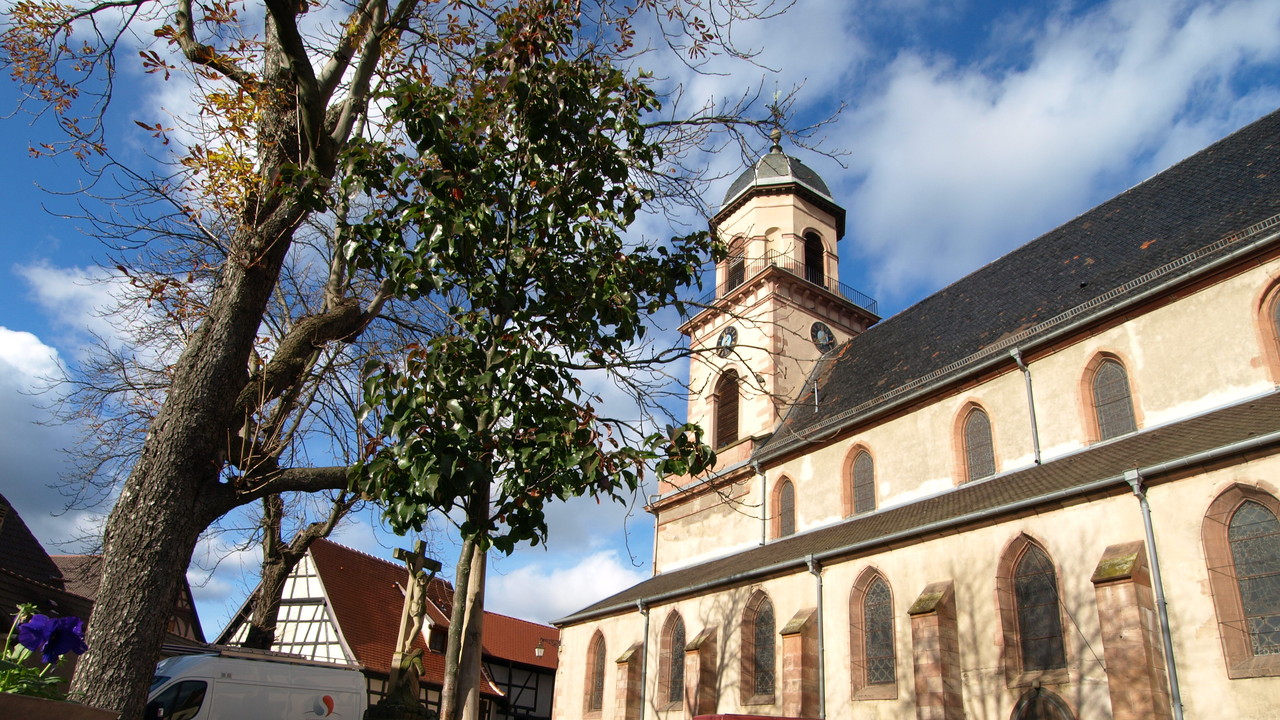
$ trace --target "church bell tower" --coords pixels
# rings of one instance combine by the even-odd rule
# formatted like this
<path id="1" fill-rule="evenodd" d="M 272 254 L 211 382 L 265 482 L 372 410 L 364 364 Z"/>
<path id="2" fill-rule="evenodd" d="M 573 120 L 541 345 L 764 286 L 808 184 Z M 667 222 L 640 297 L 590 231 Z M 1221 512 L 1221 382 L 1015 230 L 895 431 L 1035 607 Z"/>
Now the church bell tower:
<path id="1" fill-rule="evenodd" d="M 755 444 L 769 435 L 804 391 L 805 381 L 819 359 L 879 320 L 873 300 L 840 283 L 837 245 L 845 231 L 845 210 L 835 203 L 825 182 L 810 168 L 782 151 L 779 131 L 774 131 L 772 149 L 732 183 L 721 208 L 710 221 L 711 231 L 728 245 L 728 257 L 717 265 L 715 293 L 703 309 L 680 326 L 694 352 L 691 363 L 688 419 L 703 426 L 719 456 L 718 470 L 749 460 Z"/>

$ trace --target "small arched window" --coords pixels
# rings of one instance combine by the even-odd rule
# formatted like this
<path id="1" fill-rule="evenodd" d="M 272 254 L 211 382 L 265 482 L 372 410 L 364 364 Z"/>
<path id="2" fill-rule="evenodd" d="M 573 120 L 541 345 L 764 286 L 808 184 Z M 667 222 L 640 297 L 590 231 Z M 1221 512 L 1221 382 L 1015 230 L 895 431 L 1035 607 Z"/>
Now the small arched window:
<path id="1" fill-rule="evenodd" d="M 1239 678 L 1280 676 L 1280 519 L 1280 499 L 1261 488 L 1236 483 L 1220 493 L 1209 506 L 1202 525 L 1203 540 L 1208 570 L 1208 577 L 1229 677 Z"/>
<path id="2" fill-rule="evenodd" d="M 726 267 L 724 291 L 719 294 L 723 295 L 742 285 L 745 281 L 745 262 L 744 245 L 740 239 L 732 243 L 729 249 L 725 267 Z"/>
<path id="3" fill-rule="evenodd" d="M 809 282 L 825 287 L 825 270 L 824 265 L 825 253 L 821 239 L 814 233 L 809 233 L 804 236 L 803 253 L 805 277 Z"/>
<path id="4" fill-rule="evenodd" d="M 678 707 L 684 702 L 684 651 L 686 644 L 685 626 L 679 613 L 674 611 L 669 614 L 664 626 L 661 640 L 659 673 L 660 683 L 659 698 L 667 704 L 667 709 Z"/>
<path id="5" fill-rule="evenodd" d="M 585 710 L 589 713 L 599 713 L 603 710 L 604 696 L 606 656 L 606 649 L 603 636 L 598 630 L 593 636 L 588 647 L 587 660 L 587 669 L 585 701 Z"/>
<path id="6" fill-rule="evenodd" d="M 967 475 L 966 480 L 972 481 L 991 476 L 995 474 L 995 462 L 991 428 L 988 416 L 981 408 L 973 407 L 966 417 L 963 426 L 963 441 Z"/>
<path id="7" fill-rule="evenodd" d="M 1047 555 L 1036 545 L 1030 544 L 1016 566 L 1014 581 L 1022 672 L 1050 670 L 1066 667 L 1066 662 L 1055 570 Z"/>
<path id="8" fill-rule="evenodd" d="M 796 525 L 796 514 L 794 485 L 788 480 L 784 479 L 780 484 L 777 491 L 777 538 L 787 537 L 795 533 Z"/>
<path id="9" fill-rule="evenodd" d="M 1128 378 L 1124 366 L 1116 360 L 1108 358 L 1102 361 L 1095 370 L 1092 381 L 1093 398 L 1099 439 L 1104 440 L 1116 437 L 1136 431 L 1135 415 Z"/>
<path id="10" fill-rule="evenodd" d="M 775 680 L 776 646 L 776 624 L 773 606 L 767 595 L 757 590 L 750 598 L 743 615 L 741 636 L 742 642 L 742 692 L 744 703 L 751 704 L 771 703 L 773 699 Z"/>
<path id="11" fill-rule="evenodd" d="M 874 463 L 869 453 L 861 450 L 854 461 L 852 471 L 853 479 L 854 514 L 860 514 L 876 510 L 876 500 L 874 476 Z"/>
<path id="12" fill-rule="evenodd" d="M 737 441 L 739 434 L 739 381 L 737 371 L 728 368 L 721 376 L 715 388 L 716 422 L 716 448 L 722 448 Z"/>

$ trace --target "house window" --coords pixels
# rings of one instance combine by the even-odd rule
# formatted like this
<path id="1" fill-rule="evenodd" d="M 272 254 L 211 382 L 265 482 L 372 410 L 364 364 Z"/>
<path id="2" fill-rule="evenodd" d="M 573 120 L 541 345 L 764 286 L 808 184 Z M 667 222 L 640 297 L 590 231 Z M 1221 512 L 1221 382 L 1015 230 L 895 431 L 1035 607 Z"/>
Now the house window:
<path id="1" fill-rule="evenodd" d="M 685 626 L 679 613 L 673 611 L 668 617 L 664 626 L 661 639 L 659 673 L 660 682 L 659 699 L 667 704 L 667 710 L 682 706 L 684 695 L 684 651 L 686 644 Z"/>
<path id="2" fill-rule="evenodd" d="M 895 634 L 891 592 L 888 583 L 878 571 L 869 568 L 859 577 L 850 596 L 852 689 L 854 699 L 889 699 L 897 697 Z"/>
<path id="3" fill-rule="evenodd" d="M 605 675 L 606 651 L 604 639 L 601 633 L 597 631 L 592 638 L 588 647 L 585 707 L 586 713 L 599 713 L 603 710 Z"/>
<path id="4" fill-rule="evenodd" d="M 787 537 L 795 533 L 796 523 L 795 493 L 793 483 L 784 479 L 779 485 L 777 492 L 777 516 L 776 537 Z"/>
<path id="5" fill-rule="evenodd" d="M 852 472 L 854 507 L 854 514 L 860 514 L 876 510 L 876 501 L 874 477 L 874 463 L 869 453 L 865 451 L 860 451 L 854 460 Z"/>
<path id="6" fill-rule="evenodd" d="M 803 247 L 805 278 L 810 282 L 825 287 L 825 274 L 824 265 L 825 253 L 821 239 L 814 233 L 805 234 Z"/>
<path id="7" fill-rule="evenodd" d="M 1105 359 L 1097 367 L 1093 375 L 1092 384 L 1094 406 L 1099 439 L 1105 440 L 1133 432 L 1137 430 L 1133 403 L 1127 374 L 1123 365 L 1115 359 Z"/>
<path id="8" fill-rule="evenodd" d="M 716 418 L 716 448 L 722 448 L 738 441 L 739 419 L 739 381 L 737 372 L 731 368 L 724 371 L 715 388 Z"/>
<path id="9" fill-rule="evenodd" d="M 750 598 L 744 612 L 741 631 L 742 647 L 742 694 L 744 704 L 772 704 L 774 698 L 776 647 L 776 627 L 774 609 L 768 597 L 763 592 L 757 591 Z"/>
<path id="10" fill-rule="evenodd" d="M 995 474 L 995 460 L 990 422 L 986 413 L 980 408 L 974 406 L 966 416 L 963 426 L 963 439 L 967 476 L 967 481 L 972 481 L 991 476 Z"/>

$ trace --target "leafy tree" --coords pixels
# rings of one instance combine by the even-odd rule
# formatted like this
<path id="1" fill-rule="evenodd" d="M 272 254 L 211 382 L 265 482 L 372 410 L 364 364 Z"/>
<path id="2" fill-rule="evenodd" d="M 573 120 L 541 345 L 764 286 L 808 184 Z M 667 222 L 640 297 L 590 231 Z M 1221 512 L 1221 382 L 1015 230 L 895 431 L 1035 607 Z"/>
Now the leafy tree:
<path id="1" fill-rule="evenodd" d="M 137 383 L 119 394 L 107 382 L 89 390 L 86 413 L 118 413 L 123 422 L 104 436 L 107 481 L 120 492 L 104 529 L 100 596 L 113 599 L 95 609 L 73 690 L 91 704 L 120 709 L 125 720 L 139 718 L 164 630 L 163 608 L 170 606 L 199 536 L 234 509 L 282 494 L 344 490 L 350 482 L 347 466 L 313 467 L 295 431 L 310 424 L 334 423 L 345 454 L 360 447 L 360 431 L 338 411 L 351 400 L 350 373 L 325 374 L 368 356 L 397 357 L 410 336 L 432 337 L 436 303 L 443 303 L 444 332 L 370 378 L 370 401 L 389 398 L 379 413 L 399 413 L 391 390 L 442 383 L 419 364 L 450 361 L 503 379 L 460 387 L 503 393 L 500 408 L 458 395 L 459 423 L 524 448 L 525 457 L 505 453 L 477 471 L 474 444 L 443 478 L 444 491 L 405 486 L 378 463 L 404 444 L 405 432 L 385 432 L 366 466 L 381 485 L 361 488 L 387 500 L 396 523 L 409 524 L 408 513 L 465 496 L 464 532 L 480 550 L 540 536 L 541 504 L 583 480 L 604 494 L 626 491 L 642 464 L 660 454 L 653 440 L 607 445 L 623 424 L 601 416 L 577 391 L 568 370 L 617 366 L 643 327 L 641 315 L 672 299 L 683 271 L 668 285 L 645 284 L 705 251 L 705 237 L 663 246 L 628 245 L 589 224 L 621 227 L 645 201 L 697 201 L 697 174 L 680 165 L 719 128 L 742 127 L 741 107 L 707 107 L 653 119 L 641 139 L 634 119 L 602 102 L 633 103 L 637 114 L 656 108 L 651 92 L 609 69 L 608 58 L 630 56 L 636 12 L 658 17 L 667 43 L 695 60 L 710 51 L 733 52 L 723 24 L 753 11 L 747 0 L 723 0 L 724 14 L 676 0 L 583 3 L 570 8 L 587 14 L 572 54 L 563 38 L 530 19 L 504 26 L 492 5 L 523 8 L 522 2 L 395 0 L 236 3 L 223 0 L 117 0 L 83 4 L 22 0 L 12 5 L 1 41 L 5 62 L 38 111 L 51 113 L 65 134 L 34 152 L 70 152 L 105 188 L 119 182 L 120 194 L 93 218 L 96 232 L 115 245 L 138 325 L 172 342 L 149 357 L 126 351 L 103 357 L 104 370 L 133 375 Z M 157 164 L 132 167 L 112 156 L 105 140 L 116 70 L 136 53 L 143 70 L 189 89 L 195 108 L 166 121 L 128 117 L 174 151 Z M 585 123 L 600 118 L 614 127 L 565 127 L 543 106 L 544 127 L 523 123 L 524 156 L 504 160 L 482 118 L 512 117 L 511 93 L 555 97 L 559 75 L 504 87 L 503 73 L 541 72 L 542 56 L 574 91 L 557 100 L 586 103 Z M 379 87 L 406 79 L 437 101 L 457 101 L 473 114 L 426 112 L 388 116 L 371 104 Z M 552 161 L 538 133 L 550 130 L 602 151 L 603 176 Z M 471 226 L 517 232 L 526 247 L 510 246 L 483 277 L 457 266 L 415 276 L 414 263 L 487 263 L 492 240 Z M 565 252 L 581 239 L 581 255 L 535 272 L 521 268 L 548 255 L 525 215 L 531 202 L 549 202 L 539 220 Z M 389 211 L 351 226 L 357 194 L 378 166 L 388 171 L 385 193 L 362 196 Z M 495 412 L 529 401 L 512 427 L 534 428 L 532 437 L 505 434 Z M 539 433 L 549 458 L 578 467 L 543 477 L 522 472 L 540 466 Z M 393 162 L 402 123 L 416 124 L 417 152 Z M 481 174 L 520 196 L 486 203 Z M 558 301 L 594 320 L 559 321 L 552 311 Z M 568 21 L 561 4 L 532 3 L 553 23 Z M 676 432 L 677 458 L 697 449 L 696 438 Z M 463 166 L 470 142 L 489 165 Z M 428 480 L 431 470 L 397 467 L 398 473 Z M 441 174 L 445 162 L 477 173 Z"/>

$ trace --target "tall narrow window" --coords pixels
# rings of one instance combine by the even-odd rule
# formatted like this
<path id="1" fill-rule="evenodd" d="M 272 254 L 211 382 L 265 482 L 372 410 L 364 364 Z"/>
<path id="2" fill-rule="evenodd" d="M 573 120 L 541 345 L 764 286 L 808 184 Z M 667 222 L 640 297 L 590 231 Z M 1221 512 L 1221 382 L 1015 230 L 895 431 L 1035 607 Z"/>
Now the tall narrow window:
<path id="1" fill-rule="evenodd" d="M 876 501 L 874 475 L 874 464 L 869 452 L 861 451 L 854 460 L 853 467 L 853 483 L 854 513 L 859 514 L 876 510 Z"/>
<path id="2" fill-rule="evenodd" d="M 891 592 L 887 581 L 874 568 L 868 568 L 858 577 L 850 596 L 850 640 L 853 699 L 887 699 L 897 697 L 895 634 Z"/>
<path id="3" fill-rule="evenodd" d="M 1258 502 L 1245 501 L 1234 513 L 1229 524 L 1229 539 L 1233 564 L 1244 616 L 1245 626 L 1253 656 L 1280 654 L 1280 523 L 1272 512 Z"/>
<path id="4" fill-rule="evenodd" d="M 762 592 L 756 591 L 749 600 L 743 615 L 742 630 L 742 691 L 744 703 L 751 704 L 772 703 L 775 685 L 776 629 L 774 610 L 769 598 Z"/>
<path id="5" fill-rule="evenodd" d="M 1202 525 L 1203 542 L 1208 569 L 1208 577 L 1229 678 L 1280 677 L 1280 520 L 1280 499 L 1257 487 L 1235 483 L 1219 494 L 1209 506 Z"/>
<path id="6" fill-rule="evenodd" d="M 1105 440 L 1136 431 L 1136 423 L 1131 393 L 1126 371 L 1121 363 L 1113 359 L 1106 359 L 1100 363 L 1094 373 L 1092 382 L 1093 396 L 1099 438 Z"/>
<path id="7" fill-rule="evenodd" d="M 995 471 L 995 463 L 991 429 L 989 418 L 982 409 L 975 407 L 966 416 L 963 427 L 963 437 L 967 475 L 966 480 L 973 481 L 993 475 Z"/>
<path id="8" fill-rule="evenodd" d="M 1055 569 L 1047 555 L 1037 546 L 1029 545 L 1015 568 L 1014 581 L 1022 672 L 1049 670 L 1067 667 L 1066 663 Z"/>
<path id="9" fill-rule="evenodd" d="M 668 709 L 680 706 L 684 698 L 684 651 L 686 644 L 685 626 L 679 612 L 672 611 L 668 617 L 663 629 L 660 651 L 659 684 L 660 682 L 659 698 L 667 703 Z"/>
<path id="10" fill-rule="evenodd" d="M 825 275 L 824 264 L 825 254 L 821 240 L 816 234 L 810 233 L 804 236 L 804 259 L 805 279 L 815 284 L 825 286 Z"/>
<path id="11" fill-rule="evenodd" d="M 731 245 L 726 263 L 726 276 L 724 290 L 721 295 L 725 294 L 745 283 L 745 259 L 743 245 L 739 240 Z"/>
<path id="12" fill-rule="evenodd" d="M 739 421 L 739 383 L 737 371 L 728 368 L 722 375 L 716 386 L 715 392 L 716 414 L 716 448 L 722 448 L 733 443 L 738 440 Z"/>
<path id="13" fill-rule="evenodd" d="M 787 537 L 795 533 L 796 523 L 795 493 L 793 484 L 788 480 L 783 480 L 780 484 L 777 491 L 777 537 Z"/>
<path id="14" fill-rule="evenodd" d="M 585 708 L 588 713 L 599 713 L 603 710 L 605 675 L 606 653 L 604 638 L 598 630 L 592 638 L 588 647 Z"/>

